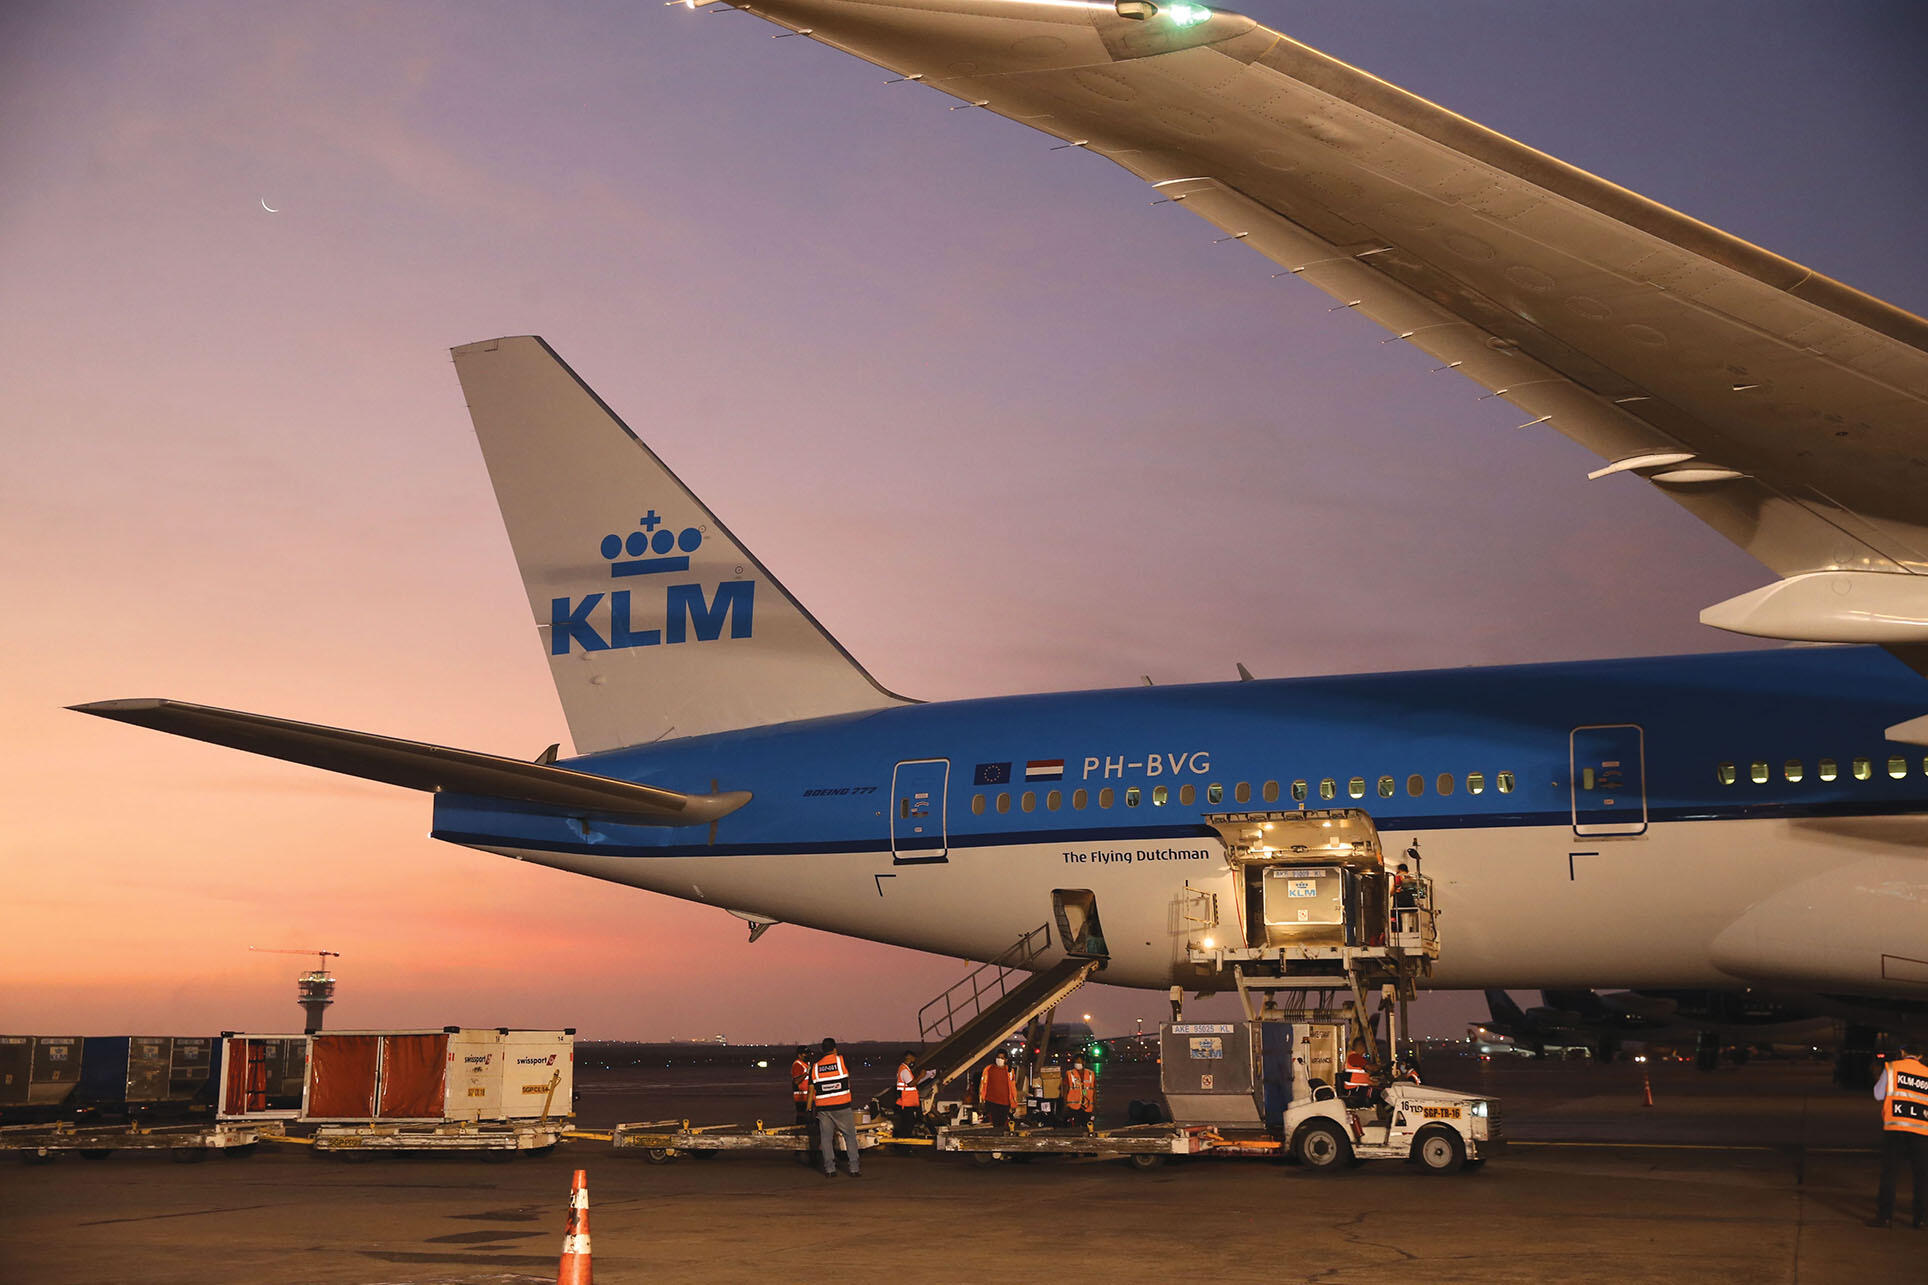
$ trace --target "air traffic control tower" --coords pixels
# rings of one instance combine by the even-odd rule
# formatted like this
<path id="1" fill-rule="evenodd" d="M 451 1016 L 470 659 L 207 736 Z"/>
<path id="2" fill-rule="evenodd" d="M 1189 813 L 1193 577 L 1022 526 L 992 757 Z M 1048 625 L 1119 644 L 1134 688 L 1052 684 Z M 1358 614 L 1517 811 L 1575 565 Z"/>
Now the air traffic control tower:
<path id="1" fill-rule="evenodd" d="M 311 1034 L 323 1030 L 325 1010 L 333 1003 L 336 980 L 324 966 L 301 974 L 298 979 L 298 1002 L 306 1016 L 306 1032 Z"/>

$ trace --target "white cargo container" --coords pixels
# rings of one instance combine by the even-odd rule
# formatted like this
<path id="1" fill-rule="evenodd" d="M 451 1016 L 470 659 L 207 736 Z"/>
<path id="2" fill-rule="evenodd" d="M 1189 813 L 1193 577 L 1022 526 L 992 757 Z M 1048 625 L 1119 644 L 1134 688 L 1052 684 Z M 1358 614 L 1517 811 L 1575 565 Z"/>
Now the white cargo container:
<path id="1" fill-rule="evenodd" d="M 523 1121 L 572 1115 L 574 1030 L 546 1031 L 452 1027 L 435 1030 L 339 1031 L 299 1035 L 224 1035 L 219 1116 L 223 1119 L 278 1118 L 330 1123 Z M 291 1083 L 276 1093 L 271 1066 L 290 1080 L 299 1075 L 297 1100 Z"/>
<path id="2" fill-rule="evenodd" d="M 470 1029 L 449 1032 L 446 1120 L 516 1120 L 570 1115 L 573 1096 L 573 1032 Z"/>

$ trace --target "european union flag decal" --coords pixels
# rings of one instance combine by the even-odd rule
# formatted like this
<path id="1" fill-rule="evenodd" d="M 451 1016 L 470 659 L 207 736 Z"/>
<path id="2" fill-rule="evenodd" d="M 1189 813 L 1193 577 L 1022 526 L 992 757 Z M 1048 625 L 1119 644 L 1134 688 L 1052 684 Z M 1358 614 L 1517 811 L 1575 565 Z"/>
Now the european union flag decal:
<path id="1" fill-rule="evenodd" d="M 974 786 L 996 786 L 1010 783 L 1012 763 L 1008 762 L 982 763 L 976 765 L 974 777 Z"/>

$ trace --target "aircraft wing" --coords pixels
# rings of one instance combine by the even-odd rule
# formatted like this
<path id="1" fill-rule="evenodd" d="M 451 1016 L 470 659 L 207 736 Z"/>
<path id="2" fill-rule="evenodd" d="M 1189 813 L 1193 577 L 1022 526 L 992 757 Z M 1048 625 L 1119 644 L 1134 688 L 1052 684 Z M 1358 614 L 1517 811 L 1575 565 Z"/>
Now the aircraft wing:
<path id="1" fill-rule="evenodd" d="M 418 790 L 455 793 L 524 802 L 577 815 L 641 825 L 672 826 L 706 824 L 740 808 L 752 797 L 743 791 L 698 795 L 614 779 L 557 766 L 164 699 L 129 699 L 77 705 L 74 710 L 313 767 Z"/>
<path id="2" fill-rule="evenodd" d="M 1107 158 L 1298 277 L 1517 408 L 1523 429 L 1560 431 L 1604 461 L 1591 476 L 1642 478 L 1767 565 L 1781 580 L 1703 612 L 1706 624 L 1787 640 L 1885 642 L 1912 660 L 1908 644 L 1928 643 L 1928 321 L 1518 143 L 1237 14 L 1173 0 L 744 0 L 737 7 Z M 1481 447 L 1503 458 L 1503 439 Z"/>

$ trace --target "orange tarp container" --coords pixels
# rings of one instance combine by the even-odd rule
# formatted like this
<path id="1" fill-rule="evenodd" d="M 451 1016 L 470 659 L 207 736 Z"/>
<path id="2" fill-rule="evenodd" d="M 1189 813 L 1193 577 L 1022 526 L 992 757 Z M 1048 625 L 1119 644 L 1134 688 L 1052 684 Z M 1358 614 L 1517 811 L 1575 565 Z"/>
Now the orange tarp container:
<path id="1" fill-rule="evenodd" d="M 378 1117 L 388 1119 L 439 1119 L 443 1117 L 447 1067 L 448 1035 L 442 1033 L 430 1035 L 381 1035 L 381 1076 Z"/>
<path id="2" fill-rule="evenodd" d="M 265 1068 L 260 1065 L 258 1045 L 251 1047 L 251 1042 L 242 1038 L 231 1038 L 226 1041 L 225 1063 L 226 1067 L 224 1112 L 231 1115 L 240 1115 L 252 1110 L 261 1110 L 265 1103 Z M 258 1101 L 250 1101 L 256 1095 L 251 1092 L 257 1072 L 263 1078 Z"/>
<path id="3" fill-rule="evenodd" d="M 317 1034 L 312 1041 L 308 1071 L 309 1083 L 306 1116 L 313 1119 L 373 1119 L 376 1099 L 378 1061 L 382 1037 L 369 1035 L 335 1035 Z"/>

